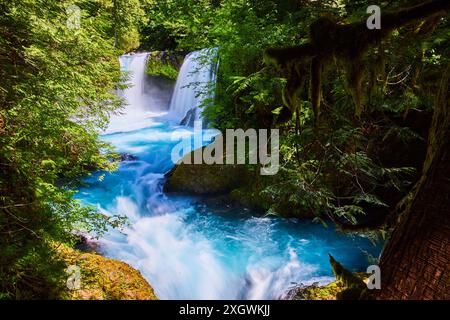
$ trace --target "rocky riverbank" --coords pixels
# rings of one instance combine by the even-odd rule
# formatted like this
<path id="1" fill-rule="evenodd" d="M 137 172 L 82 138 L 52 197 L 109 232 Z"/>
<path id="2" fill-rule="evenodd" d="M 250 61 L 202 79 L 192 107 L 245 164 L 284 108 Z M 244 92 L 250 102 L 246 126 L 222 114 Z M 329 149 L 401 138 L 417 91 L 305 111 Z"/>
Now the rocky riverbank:
<path id="1" fill-rule="evenodd" d="M 61 245 L 57 249 L 62 258 L 68 266 L 75 266 L 80 268 L 80 286 L 73 289 L 68 289 L 61 294 L 61 299 L 72 300 L 158 300 L 153 289 L 143 277 L 139 271 L 133 268 L 126 263 L 104 257 L 94 252 L 84 252 Z"/>

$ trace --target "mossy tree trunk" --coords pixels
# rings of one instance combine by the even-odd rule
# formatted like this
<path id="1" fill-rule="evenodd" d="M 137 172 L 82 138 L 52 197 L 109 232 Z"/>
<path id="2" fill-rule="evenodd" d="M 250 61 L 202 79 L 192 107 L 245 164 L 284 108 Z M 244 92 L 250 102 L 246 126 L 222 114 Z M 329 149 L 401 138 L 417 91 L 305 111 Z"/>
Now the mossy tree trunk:
<path id="1" fill-rule="evenodd" d="M 375 293 L 371 293 L 371 297 L 378 299 L 450 299 L 450 133 L 449 78 L 450 68 L 446 69 L 437 98 L 434 116 L 430 132 L 427 157 L 424 167 L 422 177 L 416 187 L 411 200 L 394 231 L 382 254 L 380 263 L 382 284 L 382 288 Z"/>
<path id="2" fill-rule="evenodd" d="M 397 221 L 396 226 L 386 247 L 382 254 L 380 265 L 382 273 L 382 290 L 369 292 L 367 297 L 381 299 L 450 299 L 450 135 L 449 78 L 450 68 L 446 69 L 436 101 L 435 112 L 432 125 L 430 129 L 427 157 L 424 167 L 422 177 L 411 196 L 409 204 Z M 310 42 L 299 46 L 284 48 L 271 48 L 266 50 L 265 55 L 266 62 L 277 66 L 287 79 L 284 95 L 285 104 L 291 112 L 297 111 L 296 98 L 305 81 L 300 81 L 300 70 L 306 64 L 311 66 L 310 78 L 311 98 L 317 125 L 320 111 L 321 70 L 320 65 L 332 63 L 334 57 L 341 60 L 346 66 L 347 79 L 355 102 L 355 110 L 358 117 L 363 110 L 361 100 L 361 86 L 362 68 L 354 68 L 361 63 L 361 59 L 369 47 L 374 45 L 384 38 L 388 37 L 391 31 L 422 19 L 429 19 L 430 25 L 435 26 L 440 16 L 446 16 L 450 8 L 450 0 L 430 0 L 414 6 L 382 15 L 382 30 L 367 30 L 365 21 L 348 24 L 340 24 L 328 18 L 320 18 L 310 26 Z"/>

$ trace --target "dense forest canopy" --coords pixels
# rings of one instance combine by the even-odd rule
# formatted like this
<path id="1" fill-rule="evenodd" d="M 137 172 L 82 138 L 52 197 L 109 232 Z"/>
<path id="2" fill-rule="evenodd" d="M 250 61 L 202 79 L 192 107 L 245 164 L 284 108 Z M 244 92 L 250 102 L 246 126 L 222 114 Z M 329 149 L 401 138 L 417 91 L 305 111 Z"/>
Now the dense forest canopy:
<path id="1" fill-rule="evenodd" d="M 118 226 L 122 221 L 121 217 L 106 218 L 93 208 L 82 207 L 72 197 L 80 179 L 94 169 L 114 170 L 117 157 L 109 146 L 99 140 L 98 128 L 104 127 L 109 116 L 120 109 L 123 102 L 113 93 L 123 87 L 127 77 L 119 71 L 118 55 L 135 50 L 188 52 L 208 47 L 218 47 L 220 67 L 214 101 L 207 101 L 203 113 L 210 126 L 216 128 L 280 128 L 282 167 L 279 174 L 259 182 L 256 199 L 268 202 L 268 211 L 281 215 L 286 207 L 292 208 L 291 217 L 311 211 L 325 225 L 330 218 L 344 230 L 365 230 L 375 239 L 384 238 L 395 224 L 413 187 L 420 179 L 427 148 L 428 132 L 438 96 L 446 82 L 441 79 L 449 65 L 450 31 L 448 17 L 448 4 L 444 1 L 430 1 L 433 7 L 405 20 L 401 9 L 424 4 L 428 1 L 393 0 L 380 3 L 381 13 L 391 13 L 389 24 L 370 40 L 362 40 L 370 0 L 310 0 L 85 0 L 76 1 L 36 0 L 0 0 L 0 220 L 0 298 L 54 298 L 59 296 L 65 267 L 54 250 L 58 243 L 73 243 L 76 230 L 103 232 L 109 225 Z M 80 29 L 68 28 L 68 6 L 76 4 L 81 10 Z M 299 52 L 312 44 L 316 51 L 313 55 Z M 364 43 L 364 48 L 353 47 L 355 39 Z M 347 28 L 351 30 L 343 35 L 335 32 Z M 358 33 L 350 29 L 358 25 Z M 339 40 L 327 38 L 335 35 Z"/>

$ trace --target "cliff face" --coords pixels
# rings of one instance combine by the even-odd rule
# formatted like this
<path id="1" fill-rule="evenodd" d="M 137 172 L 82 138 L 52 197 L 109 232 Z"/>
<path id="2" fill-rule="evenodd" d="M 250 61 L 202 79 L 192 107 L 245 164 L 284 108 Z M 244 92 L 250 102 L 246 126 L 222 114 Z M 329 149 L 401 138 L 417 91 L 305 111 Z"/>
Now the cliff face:
<path id="1" fill-rule="evenodd" d="M 163 51 L 155 51 L 150 53 L 147 63 L 146 72 L 150 76 L 160 76 L 170 80 L 176 81 L 177 77 L 185 56 L 185 54 L 181 52 Z"/>
<path id="2" fill-rule="evenodd" d="M 61 246 L 58 250 L 68 266 L 76 266 L 80 268 L 80 277 L 79 288 L 72 289 L 68 289 L 62 294 L 61 299 L 76 300 L 158 300 L 153 289 L 143 277 L 139 271 L 122 262 L 107 258 L 94 253 L 85 253 L 66 247 Z"/>

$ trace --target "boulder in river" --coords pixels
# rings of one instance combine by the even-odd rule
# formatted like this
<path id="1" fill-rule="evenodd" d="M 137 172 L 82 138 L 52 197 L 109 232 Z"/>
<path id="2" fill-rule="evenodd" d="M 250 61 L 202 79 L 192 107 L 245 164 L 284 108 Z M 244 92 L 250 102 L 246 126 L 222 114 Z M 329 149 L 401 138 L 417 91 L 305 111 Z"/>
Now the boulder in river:
<path id="1" fill-rule="evenodd" d="M 313 218 L 314 214 L 308 210 L 303 209 L 297 204 L 290 200 L 290 195 L 287 193 L 276 198 L 264 191 L 269 186 L 277 181 L 278 176 L 261 176 L 258 165 L 192 164 L 186 164 L 186 161 L 180 161 L 175 167 L 166 174 L 166 180 L 163 189 L 165 193 L 177 193 L 195 195 L 221 196 L 220 200 L 223 204 L 225 197 L 232 206 L 239 204 L 244 207 L 265 211 L 275 212 L 281 216 L 305 218 Z M 184 157 L 192 157 L 194 151 Z"/>

